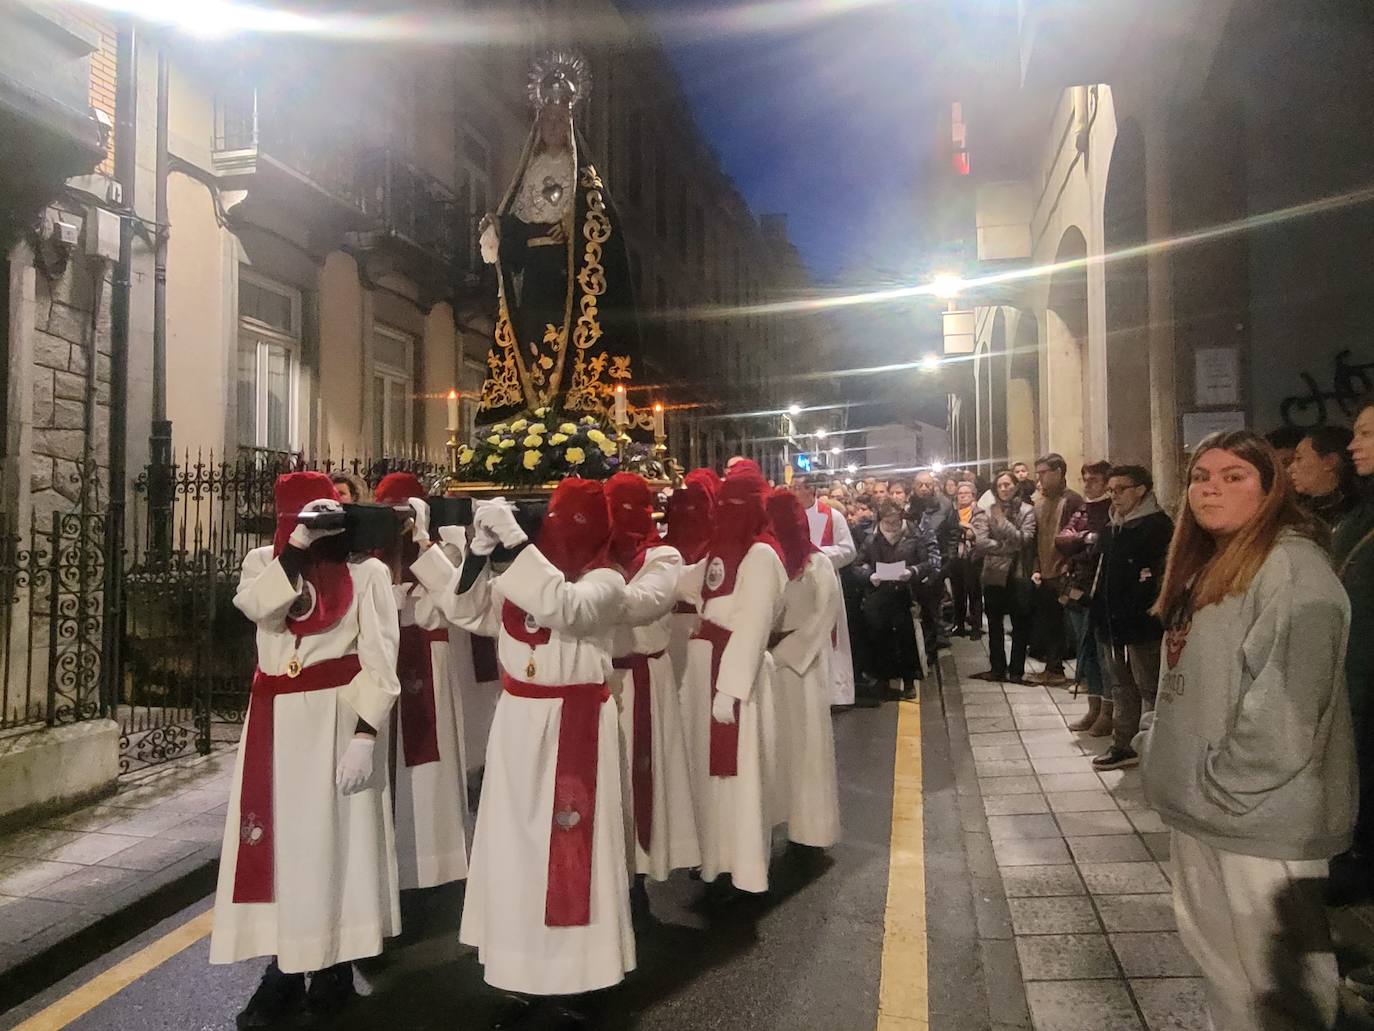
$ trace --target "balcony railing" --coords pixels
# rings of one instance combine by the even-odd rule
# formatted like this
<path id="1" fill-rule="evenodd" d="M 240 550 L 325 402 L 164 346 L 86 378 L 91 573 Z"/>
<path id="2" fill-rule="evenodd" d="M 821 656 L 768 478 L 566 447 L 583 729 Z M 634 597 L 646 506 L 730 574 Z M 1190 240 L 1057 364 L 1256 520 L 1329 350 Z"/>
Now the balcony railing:
<path id="1" fill-rule="evenodd" d="M 358 151 L 293 108 L 289 101 L 281 100 L 250 86 L 224 89 L 216 96 L 213 161 L 220 173 L 255 170 L 260 157 L 266 156 L 330 195 L 360 209 L 364 207 L 357 180 Z"/>
<path id="2" fill-rule="evenodd" d="M 466 265 L 472 248 L 471 236 L 475 229 L 458 197 L 449 186 L 413 165 L 394 149 L 386 148 L 367 152 L 360 159 L 358 169 L 358 190 L 363 198 L 364 210 L 396 237 L 451 264 Z"/>

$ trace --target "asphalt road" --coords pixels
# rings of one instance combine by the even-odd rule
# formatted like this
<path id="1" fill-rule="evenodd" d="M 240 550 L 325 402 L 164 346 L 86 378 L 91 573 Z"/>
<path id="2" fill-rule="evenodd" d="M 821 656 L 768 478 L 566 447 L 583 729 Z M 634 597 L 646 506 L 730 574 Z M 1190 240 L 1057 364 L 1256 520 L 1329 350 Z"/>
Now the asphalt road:
<path id="1" fill-rule="evenodd" d="M 822 859 L 800 859 L 778 848 L 770 894 L 727 903 L 712 902 L 705 887 L 682 873 L 650 889 L 653 918 L 638 934 L 638 968 L 623 984 L 592 1001 L 597 1028 L 703 1030 L 826 1029 L 868 1031 L 876 1027 L 888 876 L 896 709 L 889 704 L 881 709 L 846 712 L 835 719 L 844 830 L 843 842 Z M 474 951 L 457 944 L 461 885 L 402 896 L 405 932 L 379 959 L 363 964 L 357 980 L 364 997 L 334 1025 L 340 1031 L 486 1028 L 498 998 L 483 982 Z M 257 984 L 260 962 L 213 968 L 208 963 L 208 938 L 201 938 L 68 1023 L 49 1022 L 42 1031 L 63 1027 L 79 1031 L 217 1031 L 234 1028 L 234 1017 Z M 208 897 L 87 966 L 0 1018 L 0 1028 L 10 1028 L 94 980 L 124 959 L 202 914 L 212 903 Z"/>

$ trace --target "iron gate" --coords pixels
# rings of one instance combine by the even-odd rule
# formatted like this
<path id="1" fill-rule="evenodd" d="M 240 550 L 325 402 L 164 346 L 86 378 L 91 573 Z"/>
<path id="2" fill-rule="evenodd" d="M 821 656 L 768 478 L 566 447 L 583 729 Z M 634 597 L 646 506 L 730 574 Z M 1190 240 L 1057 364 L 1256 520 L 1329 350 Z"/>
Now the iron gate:
<path id="1" fill-rule="evenodd" d="M 121 657 L 115 708 L 122 727 L 120 769 L 128 772 L 237 740 L 247 705 L 255 659 L 254 628 L 232 604 L 241 565 L 248 551 L 271 543 L 274 527 L 273 485 L 279 473 L 308 468 L 351 471 L 372 486 L 387 472 L 406 468 L 427 482 L 442 470 L 438 464 L 414 458 L 312 463 L 290 454 L 244 450 L 231 461 L 216 461 L 213 456 L 186 456 L 180 464 L 147 467 L 136 483 L 130 514 L 130 546 L 124 557 Z"/>

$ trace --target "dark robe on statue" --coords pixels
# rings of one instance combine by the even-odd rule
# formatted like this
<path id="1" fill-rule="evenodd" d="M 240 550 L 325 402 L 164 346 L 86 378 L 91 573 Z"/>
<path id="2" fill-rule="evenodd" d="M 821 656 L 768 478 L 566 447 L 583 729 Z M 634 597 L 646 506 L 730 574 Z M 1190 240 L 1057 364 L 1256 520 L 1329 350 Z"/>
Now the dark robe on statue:
<path id="1" fill-rule="evenodd" d="M 497 324 L 482 395 L 479 422 L 495 422 L 525 410 L 552 404 L 571 411 L 609 415 L 616 383 L 630 384 L 639 355 L 639 330 L 625 242 L 617 212 L 578 132 L 572 132 L 572 151 L 561 164 L 566 176 L 551 168 L 536 127 L 531 134 L 512 184 L 498 210 L 500 245 L 496 264 L 499 287 Z M 528 215 L 564 208 L 562 218 L 553 222 L 527 221 L 516 212 Z M 631 423 L 650 427 L 652 416 L 647 407 L 641 412 L 631 409 Z M 573 204 L 561 204 L 565 180 L 574 192 Z"/>

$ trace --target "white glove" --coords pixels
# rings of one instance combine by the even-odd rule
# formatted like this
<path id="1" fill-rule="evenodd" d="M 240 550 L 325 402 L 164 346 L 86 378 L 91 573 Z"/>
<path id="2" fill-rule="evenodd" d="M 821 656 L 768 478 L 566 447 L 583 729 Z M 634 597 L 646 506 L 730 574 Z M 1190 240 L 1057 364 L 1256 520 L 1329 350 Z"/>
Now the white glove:
<path id="1" fill-rule="evenodd" d="M 474 524 L 479 531 L 484 531 L 495 538 L 507 548 L 513 548 L 527 541 L 527 535 L 518 525 L 513 507 L 503 501 L 499 504 L 490 504 L 482 507 L 475 515 Z"/>
<path id="2" fill-rule="evenodd" d="M 484 219 L 479 238 L 479 248 L 482 259 L 485 264 L 495 264 L 499 256 L 499 234 L 494 217 L 489 215 Z"/>
<path id="3" fill-rule="evenodd" d="M 903 572 L 900 578 L 902 582 L 906 582 L 912 579 L 913 573 L 912 567 L 907 567 Z"/>
<path id="4" fill-rule="evenodd" d="M 343 795 L 348 796 L 363 790 L 372 776 L 375 741 L 375 737 L 368 735 L 355 735 L 350 741 L 338 763 L 336 770 L 336 784 Z"/>
<path id="5" fill-rule="evenodd" d="M 461 564 L 469 547 L 466 527 L 449 525 L 440 527 L 438 532 L 440 541 L 445 547 L 447 556 L 454 565 Z"/>
<path id="6" fill-rule="evenodd" d="M 712 717 L 715 722 L 728 725 L 734 724 L 736 720 L 734 707 L 736 699 L 724 693 L 717 693 L 712 704 Z"/>
<path id="7" fill-rule="evenodd" d="M 336 536 L 345 532 L 342 527 L 330 529 L 314 529 L 298 523 L 290 535 L 288 543 L 297 549 L 306 550 L 316 541 L 332 536 Z M 342 507 L 340 503 L 331 499 L 320 499 L 306 504 L 300 512 L 342 512 Z"/>
<path id="8" fill-rule="evenodd" d="M 407 500 L 413 512 L 413 523 L 412 538 L 415 543 L 423 545 L 429 542 L 429 530 L 430 510 L 426 501 L 422 498 L 412 497 Z"/>
<path id="9" fill-rule="evenodd" d="M 876 587 L 882 582 L 878 574 L 876 572 L 871 574 L 869 578 L 871 585 Z"/>

